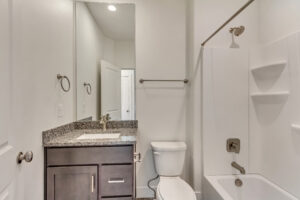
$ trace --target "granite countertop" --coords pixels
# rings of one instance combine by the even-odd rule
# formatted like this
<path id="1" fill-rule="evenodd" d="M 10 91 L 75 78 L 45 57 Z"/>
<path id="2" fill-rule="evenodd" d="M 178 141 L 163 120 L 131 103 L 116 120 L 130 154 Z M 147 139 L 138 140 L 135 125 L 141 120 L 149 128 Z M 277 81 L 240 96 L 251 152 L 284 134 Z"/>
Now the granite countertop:
<path id="1" fill-rule="evenodd" d="M 101 146 L 122 145 L 135 144 L 137 135 L 137 121 L 129 121 L 125 122 L 123 121 L 121 122 L 110 122 L 108 128 L 105 132 L 97 125 L 95 126 L 96 122 L 76 122 L 59 127 L 43 132 L 43 147 L 68 147 L 75 146 L 73 147 L 84 146 Z M 103 133 L 107 134 L 114 133 L 120 133 L 120 137 L 116 139 L 76 139 L 80 136 L 84 134 L 99 134 Z"/>

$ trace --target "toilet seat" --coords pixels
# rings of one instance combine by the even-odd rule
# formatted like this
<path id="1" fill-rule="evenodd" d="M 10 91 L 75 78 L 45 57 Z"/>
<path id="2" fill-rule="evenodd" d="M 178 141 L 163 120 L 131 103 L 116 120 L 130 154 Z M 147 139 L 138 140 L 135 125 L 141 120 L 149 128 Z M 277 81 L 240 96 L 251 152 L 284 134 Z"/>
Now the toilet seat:
<path id="1" fill-rule="evenodd" d="M 178 177 L 160 177 L 160 181 L 157 188 L 157 195 L 159 200 L 196 200 L 196 196 L 192 188 L 185 181 Z"/>

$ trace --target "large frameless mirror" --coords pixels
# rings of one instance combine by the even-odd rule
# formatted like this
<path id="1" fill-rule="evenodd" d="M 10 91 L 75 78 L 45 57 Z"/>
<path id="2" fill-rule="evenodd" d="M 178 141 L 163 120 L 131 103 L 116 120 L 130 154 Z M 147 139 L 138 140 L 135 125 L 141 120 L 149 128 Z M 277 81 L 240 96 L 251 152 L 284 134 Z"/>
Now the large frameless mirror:
<path id="1" fill-rule="evenodd" d="M 76 51 L 77 107 L 77 120 L 98 120 L 104 115 L 109 114 L 111 120 L 135 120 L 135 69 L 136 65 L 135 52 L 135 4 L 113 4 L 94 2 L 84 2 L 76 1 Z"/>

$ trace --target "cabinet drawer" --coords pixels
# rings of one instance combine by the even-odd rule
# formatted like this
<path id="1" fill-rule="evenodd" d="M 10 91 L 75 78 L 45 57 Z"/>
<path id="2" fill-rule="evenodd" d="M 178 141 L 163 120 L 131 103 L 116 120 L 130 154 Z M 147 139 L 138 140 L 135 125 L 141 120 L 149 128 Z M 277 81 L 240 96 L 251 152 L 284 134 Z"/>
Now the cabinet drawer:
<path id="1" fill-rule="evenodd" d="M 102 197 L 123 196 L 128 196 L 133 194 L 133 165 L 105 165 L 101 167 L 101 195 Z"/>
<path id="2" fill-rule="evenodd" d="M 117 146 L 107 147 L 96 147 L 74 148 L 47 148 L 47 166 L 66 165 L 76 165 L 99 164 L 97 163 L 106 164 L 116 164 L 129 163 L 133 163 L 133 146 Z"/>

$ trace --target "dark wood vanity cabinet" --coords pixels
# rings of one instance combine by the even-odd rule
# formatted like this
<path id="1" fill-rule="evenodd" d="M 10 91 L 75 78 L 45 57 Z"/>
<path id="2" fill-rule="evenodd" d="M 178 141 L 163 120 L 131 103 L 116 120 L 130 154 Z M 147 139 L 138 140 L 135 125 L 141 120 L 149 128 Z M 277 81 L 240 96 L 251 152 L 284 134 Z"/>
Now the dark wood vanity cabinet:
<path id="1" fill-rule="evenodd" d="M 111 146 L 89 147 L 81 147 L 45 148 L 45 200 L 132 200 L 134 197 L 134 184 L 134 145 L 128 145 L 124 146 Z"/>

